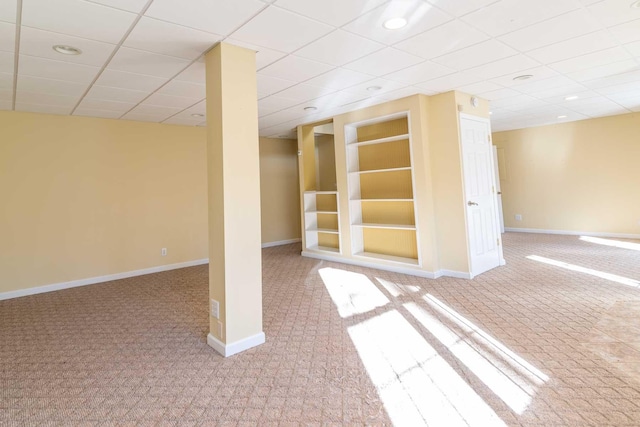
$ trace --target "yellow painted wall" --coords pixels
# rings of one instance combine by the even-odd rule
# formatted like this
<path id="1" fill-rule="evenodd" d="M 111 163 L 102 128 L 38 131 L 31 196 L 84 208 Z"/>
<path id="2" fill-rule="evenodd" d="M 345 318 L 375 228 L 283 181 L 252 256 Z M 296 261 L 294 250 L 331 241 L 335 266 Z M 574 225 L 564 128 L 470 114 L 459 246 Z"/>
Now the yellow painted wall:
<path id="1" fill-rule="evenodd" d="M 0 293 L 15 290 L 207 258 L 207 222 L 205 129 L 201 128 L 87 118 L 0 111 Z M 162 247 L 169 249 L 166 257 L 161 256 Z"/>
<path id="2" fill-rule="evenodd" d="M 206 137 L 204 128 L 91 118 L 0 111 L 0 293 L 33 287 L 207 258 L 207 220 Z M 297 184 L 296 141 L 260 138 L 260 151 L 262 218 L 262 243 L 300 238 L 299 198 Z M 162 247 L 169 249 L 166 257 L 161 256 Z"/>
<path id="3" fill-rule="evenodd" d="M 629 114 L 498 133 L 493 134 L 493 142 L 504 153 L 503 175 L 501 179 L 503 206 L 506 227 L 551 230 L 584 231 L 640 235 L 640 113 Z M 515 221 L 514 214 L 522 214 L 523 221 Z"/>
<path id="4" fill-rule="evenodd" d="M 299 238 L 301 233 L 300 218 L 300 204 L 298 187 L 297 140 L 260 138 L 260 166 L 261 188 L 262 232 L 262 242 L 266 243 Z"/>

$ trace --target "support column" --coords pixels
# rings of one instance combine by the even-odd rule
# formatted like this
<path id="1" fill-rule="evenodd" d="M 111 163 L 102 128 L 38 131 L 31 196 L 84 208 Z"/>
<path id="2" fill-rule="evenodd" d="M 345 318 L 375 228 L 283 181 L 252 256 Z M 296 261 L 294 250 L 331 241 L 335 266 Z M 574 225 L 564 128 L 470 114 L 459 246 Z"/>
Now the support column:
<path id="1" fill-rule="evenodd" d="M 260 207 L 259 144 L 257 112 L 257 93 L 255 51 L 221 43 L 206 54 L 207 136 L 209 227 L 209 278 L 210 312 L 210 332 L 207 340 L 209 345 L 226 357 L 263 343 L 266 339 L 262 329 L 261 232 Z M 216 301 L 219 305 L 219 314 L 217 318 L 211 313 Z"/>

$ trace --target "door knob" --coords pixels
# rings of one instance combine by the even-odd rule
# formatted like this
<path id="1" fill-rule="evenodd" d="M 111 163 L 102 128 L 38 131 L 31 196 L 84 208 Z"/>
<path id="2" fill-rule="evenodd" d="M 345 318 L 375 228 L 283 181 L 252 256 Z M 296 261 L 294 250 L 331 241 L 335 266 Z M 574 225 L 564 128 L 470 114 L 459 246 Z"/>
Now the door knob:
<path id="1" fill-rule="evenodd" d="M 468 201 L 467 204 L 469 206 L 478 206 L 478 203 L 470 201 Z"/>

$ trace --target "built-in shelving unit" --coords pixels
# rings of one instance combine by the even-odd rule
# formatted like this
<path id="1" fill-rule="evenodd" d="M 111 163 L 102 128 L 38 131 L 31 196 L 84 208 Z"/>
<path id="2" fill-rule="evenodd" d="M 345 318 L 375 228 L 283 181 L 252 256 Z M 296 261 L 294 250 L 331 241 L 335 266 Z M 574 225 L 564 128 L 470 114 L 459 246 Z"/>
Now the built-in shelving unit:
<path id="1" fill-rule="evenodd" d="M 337 198 L 337 191 L 306 191 L 304 194 L 304 212 L 305 240 L 307 249 L 317 251 L 340 252 L 339 231 L 339 218 Z"/>
<path id="2" fill-rule="evenodd" d="M 413 187 L 413 172 L 411 142 L 408 113 L 396 115 L 345 126 L 351 237 L 351 247 L 353 256 L 389 262 L 413 265 L 420 265 Z"/>

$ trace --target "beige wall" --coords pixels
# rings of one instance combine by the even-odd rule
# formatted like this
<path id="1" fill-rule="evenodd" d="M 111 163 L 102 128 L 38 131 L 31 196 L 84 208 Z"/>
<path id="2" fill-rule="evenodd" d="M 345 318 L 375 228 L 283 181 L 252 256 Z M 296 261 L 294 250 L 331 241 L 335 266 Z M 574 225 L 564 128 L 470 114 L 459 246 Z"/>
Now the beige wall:
<path id="1" fill-rule="evenodd" d="M 630 234 L 640 234 L 640 135 L 640 113 L 629 114 L 505 132 L 493 134 L 493 142 L 499 149 L 503 149 L 504 163 L 500 168 L 506 172 L 500 177 L 506 227 L 554 230 L 583 231 Z M 522 221 L 514 221 L 515 214 L 522 214 Z"/>
<path id="2" fill-rule="evenodd" d="M 297 145 L 297 140 L 260 138 L 260 164 L 261 186 L 262 232 L 262 242 L 267 243 L 300 238 L 301 233 L 300 218 L 300 205 L 298 188 Z"/>
<path id="3" fill-rule="evenodd" d="M 207 258 L 207 216 L 206 137 L 204 128 L 101 119 L 0 111 L 0 293 L 33 287 Z M 260 139 L 260 155 L 263 228 L 263 243 L 300 237 L 296 145 L 295 141 Z M 161 256 L 162 247 L 169 249 L 166 257 Z"/>
<path id="4" fill-rule="evenodd" d="M 0 293 L 14 290 L 207 258 L 206 173 L 205 129 L 201 128 L 87 118 L 0 111 L 0 194 L 2 198 L 0 213 Z M 168 249 L 167 257 L 160 256 L 163 247 Z"/>

